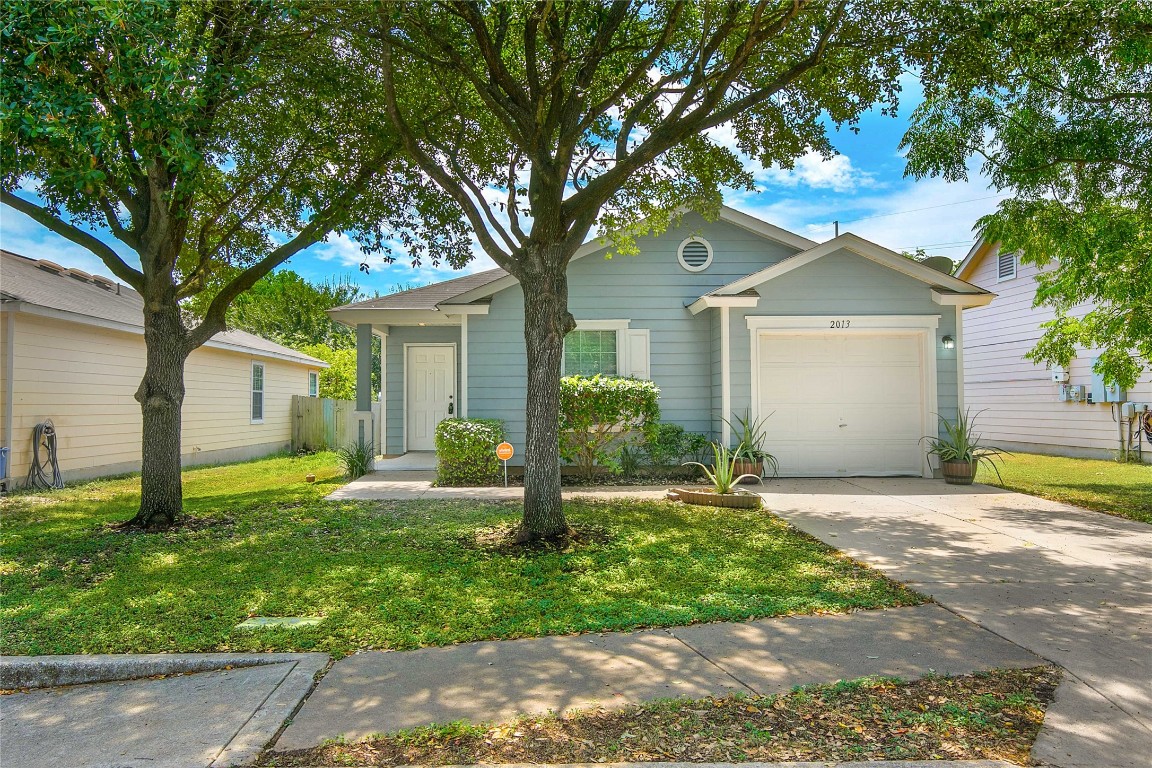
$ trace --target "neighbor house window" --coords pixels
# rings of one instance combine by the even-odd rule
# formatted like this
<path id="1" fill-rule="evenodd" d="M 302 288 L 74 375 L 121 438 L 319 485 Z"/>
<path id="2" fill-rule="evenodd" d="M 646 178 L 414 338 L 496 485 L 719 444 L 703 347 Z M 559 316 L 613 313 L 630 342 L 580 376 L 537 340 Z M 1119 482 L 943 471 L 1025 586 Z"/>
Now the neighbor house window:
<path id="1" fill-rule="evenodd" d="M 998 256 L 998 282 L 1012 279 L 1017 276 L 1017 259 L 1015 253 L 1000 253 Z"/>
<path id="2" fill-rule="evenodd" d="M 573 330 L 564 339 L 564 374 L 591 376 L 598 374 L 614 376 L 618 374 L 617 359 L 617 330 Z"/>
<path id="3" fill-rule="evenodd" d="M 318 372 L 314 371 L 308 371 L 308 396 L 313 397 L 318 397 Z"/>
<path id="4" fill-rule="evenodd" d="M 264 414 L 265 370 L 264 364 L 260 363 L 253 363 L 251 377 L 251 419 L 253 423 L 259 423 L 263 421 Z"/>

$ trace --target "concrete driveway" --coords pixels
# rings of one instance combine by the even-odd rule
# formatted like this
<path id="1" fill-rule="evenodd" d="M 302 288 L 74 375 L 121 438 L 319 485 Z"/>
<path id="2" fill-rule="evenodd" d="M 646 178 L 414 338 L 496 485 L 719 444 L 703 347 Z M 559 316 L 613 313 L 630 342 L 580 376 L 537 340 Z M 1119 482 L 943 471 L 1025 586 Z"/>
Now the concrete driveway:
<path id="1" fill-rule="evenodd" d="M 1152 763 L 1152 526 L 981 485 L 963 488 L 921 478 L 858 478 L 840 480 L 792 479 L 770 481 L 764 495 L 768 507 L 801 529 L 929 595 L 954 612 L 1064 667 L 1067 671 L 1032 756 L 1041 763 L 1069 768 L 1114 766 L 1148 768 Z"/>

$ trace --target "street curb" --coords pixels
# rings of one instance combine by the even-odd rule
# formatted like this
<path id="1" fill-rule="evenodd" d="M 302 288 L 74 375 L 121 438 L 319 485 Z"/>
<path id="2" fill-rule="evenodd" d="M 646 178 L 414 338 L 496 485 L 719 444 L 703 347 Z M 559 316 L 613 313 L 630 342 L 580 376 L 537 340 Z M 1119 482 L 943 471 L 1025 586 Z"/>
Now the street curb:
<path id="1" fill-rule="evenodd" d="M 239 654 L 217 653 L 172 653 L 168 654 L 108 654 L 86 655 L 8 656 L 0 658 L 0 689 L 28 689 L 137 679 L 160 675 L 214 671 L 234 667 L 244 667 L 289 662 L 300 662 L 300 666 L 315 670 L 321 669 L 330 661 L 326 653 L 259 653 Z"/>

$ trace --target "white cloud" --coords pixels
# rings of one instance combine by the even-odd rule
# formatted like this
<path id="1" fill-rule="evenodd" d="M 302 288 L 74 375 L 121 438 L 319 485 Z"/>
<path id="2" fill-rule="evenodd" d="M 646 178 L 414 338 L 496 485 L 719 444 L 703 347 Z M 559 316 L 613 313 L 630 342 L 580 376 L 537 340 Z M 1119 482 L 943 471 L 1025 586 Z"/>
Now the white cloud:
<path id="1" fill-rule="evenodd" d="M 72 268 L 113 279 L 117 279 L 99 257 L 87 249 L 60 236 L 26 216 L 7 206 L 0 206 L 0 248 L 34 259 L 45 259 Z M 130 266 L 139 267 L 139 260 L 127 247 L 113 242 L 113 247 Z"/>
<path id="2" fill-rule="evenodd" d="M 803 184 L 813 189 L 830 189 L 836 192 L 850 192 L 860 188 L 868 188 L 877 186 L 874 176 L 855 167 L 847 155 L 839 154 L 826 158 L 815 152 L 810 152 L 796 160 L 794 168 L 789 170 L 775 167 L 755 171 L 754 176 L 759 184 L 763 184 L 793 187 Z"/>

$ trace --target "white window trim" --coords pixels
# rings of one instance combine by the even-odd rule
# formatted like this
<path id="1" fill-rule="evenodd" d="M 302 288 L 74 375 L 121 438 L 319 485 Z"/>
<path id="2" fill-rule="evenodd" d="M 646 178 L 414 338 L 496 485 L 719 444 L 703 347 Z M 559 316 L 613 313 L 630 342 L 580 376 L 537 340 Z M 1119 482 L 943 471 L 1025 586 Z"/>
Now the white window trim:
<path id="1" fill-rule="evenodd" d="M 935 331 L 939 325 L 940 315 L 868 316 L 759 316 L 746 318 L 750 332 L 750 355 L 751 369 L 749 399 L 752 419 L 760 419 L 758 399 L 760 373 L 759 346 L 760 338 L 765 335 L 825 334 L 840 335 L 894 334 L 918 335 L 921 345 L 921 397 L 923 406 L 921 416 L 921 435 L 936 434 L 938 427 L 935 415 L 939 411 L 937 378 L 938 350 Z M 933 478 L 933 467 L 926 452 L 922 458 L 922 477 Z M 832 321 L 849 321 L 849 328 L 830 328 Z"/>
<path id="2" fill-rule="evenodd" d="M 319 385 L 319 371 L 313 370 L 309 370 L 307 373 L 308 378 L 307 387 L 309 397 L 318 397 Z M 316 384 L 314 391 L 312 384 L 314 380 Z"/>
<path id="3" fill-rule="evenodd" d="M 714 252 L 712 246 L 706 239 L 696 236 L 690 236 L 682 241 L 678 247 L 677 252 L 677 259 L 681 267 L 689 272 L 696 273 L 704 271 L 712 264 L 714 257 Z M 685 262 L 683 254 L 685 247 L 692 243 L 699 243 L 704 245 L 708 254 L 707 259 L 702 265 L 696 266 L 692 266 Z"/>
<path id="4" fill-rule="evenodd" d="M 631 319 L 609 319 L 605 320 L 577 320 L 575 331 L 616 331 L 617 376 L 623 376 L 625 371 L 631 372 L 634 367 L 628 359 L 628 346 L 624 331 L 631 330 Z M 647 369 L 651 381 L 651 352 L 650 329 L 636 329 L 637 331 L 646 330 L 649 334 Z M 562 375 L 563 373 L 563 357 L 562 359 Z"/>
<path id="5" fill-rule="evenodd" d="M 997 278 L 997 283 L 1004 282 L 1015 279 L 1018 276 L 1019 266 L 1018 258 L 1016 253 L 1002 254 L 998 253 L 996 262 Z M 1009 256 L 1012 261 L 1012 270 L 1010 275 L 1001 276 L 1000 263 L 1000 259 L 1004 256 Z"/>
<path id="6" fill-rule="evenodd" d="M 263 424 L 266 411 L 267 371 L 265 364 L 262 362 L 252 361 L 250 372 L 250 405 L 249 412 L 251 424 Z M 254 402 L 254 395 L 257 391 L 254 386 L 254 372 L 258 366 L 261 370 L 261 388 L 259 392 L 261 395 L 261 412 L 259 418 L 253 418 L 252 413 Z"/>

